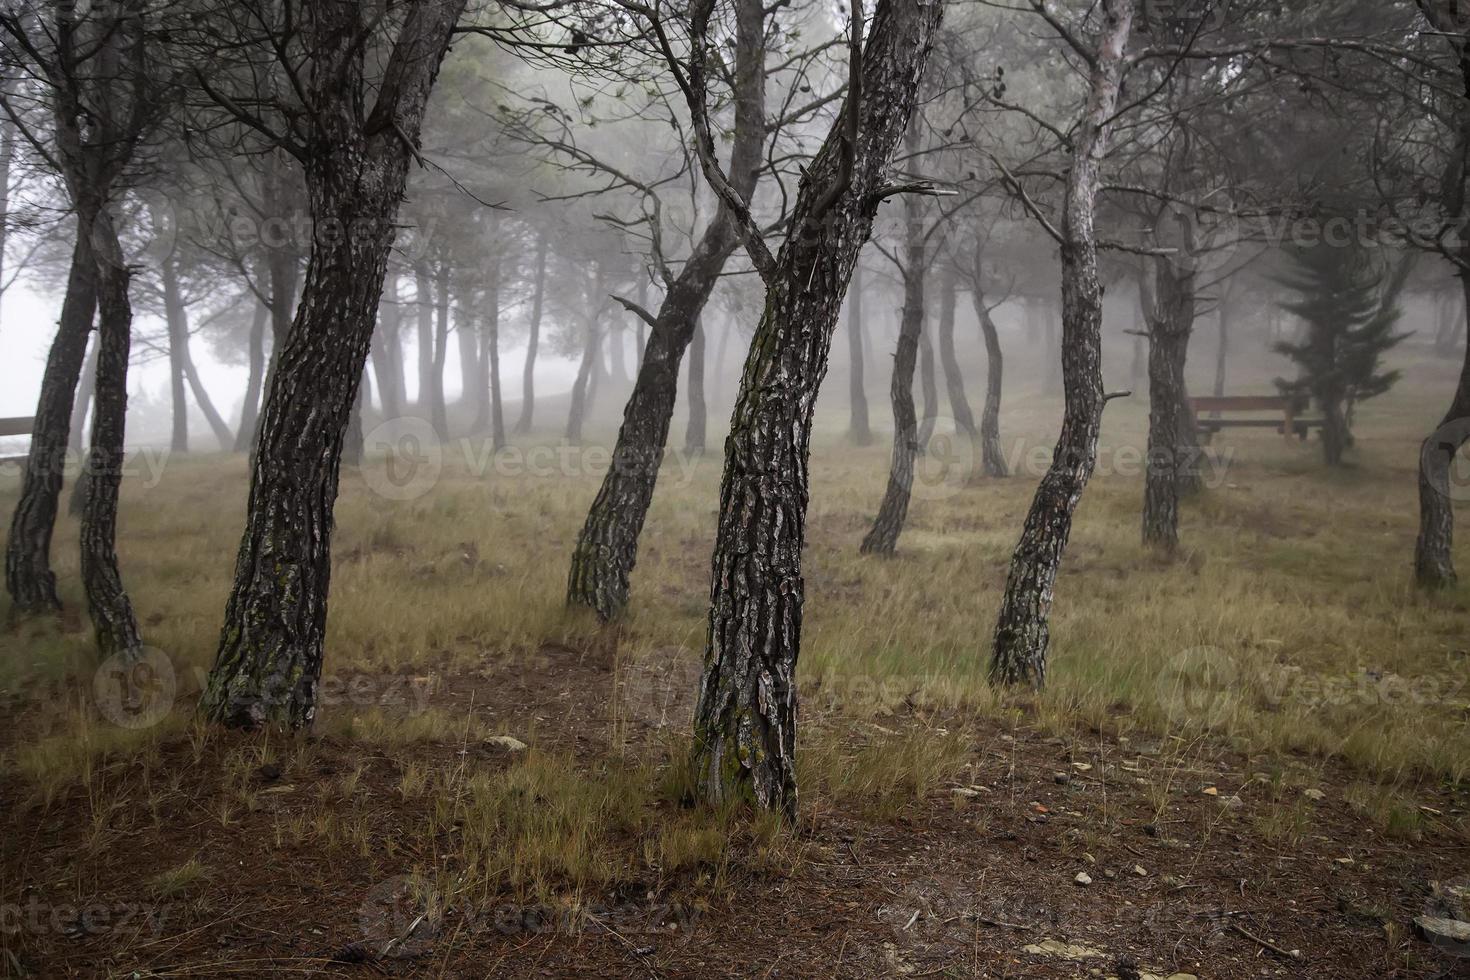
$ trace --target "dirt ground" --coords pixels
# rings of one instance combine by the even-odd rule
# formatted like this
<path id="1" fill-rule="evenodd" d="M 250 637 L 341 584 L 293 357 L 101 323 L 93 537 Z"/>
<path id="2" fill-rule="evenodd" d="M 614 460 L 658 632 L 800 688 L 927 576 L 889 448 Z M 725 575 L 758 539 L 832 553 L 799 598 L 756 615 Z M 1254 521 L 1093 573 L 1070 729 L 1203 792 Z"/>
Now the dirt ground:
<path id="1" fill-rule="evenodd" d="M 469 763 L 493 771 L 520 765 L 526 750 L 446 738 L 378 752 L 337 734 L 314 735 L 295 764 L 257 766 L 244 774 L 256 806 L 219 816 L 233 788 L 220 775 L 258 736 L 216 735 L 200 751 L 187 731 L 160 738 L 153 772 L 172 774 L 167 793 L 154 790 L 149 777 L 105 767 L 91 784 L 42 805 L 13 771 L 0 776 L 0 791 L 14 820 L 3 839 L 4 949 L 7 974 L 43 976 L 844 977 L 1470 977 L 1470 947 L 1436 946 L 1415 935 L 1412 919 L 1435 911 L 1441 887 L 1469 876 L 1463 791 L 1423 795 L 1411 836 L 1390 833 L 1343 800 L 1351 776 L 1312 762 L 1310 792 L 1293 784 L 1291 759 L 1265 764 L 1204 742 L 1181 749 L 1097 730 L 1062 739 L 1028 724 L 906 708 L 879 723 L 828 717 L 808 698 L 806 733 L 824 730 L 852 746 L 912 730 L 965 732 L 967 757 L 958 775 L 884 815 L 809 794 L 786 861 L 732 864 L 716 888 L 694 873 L 648 873 L 577 897 L 574 909 L 503 896 L 442 906 L 414 875 L 440 858 L 451 880 L 454 846 L 419 834 L 434 794 L 409 800 L 396 789 L 406 764 L 433 770 Z M 624 744 L 644 743 L 686 723 L 687 656 L 624 670 L 607 642 L 584 650 L 549 647 L 530 660 L 435 676 L 431 705 L 450 716 L 473 711 L 506 732 L 532 733 L 532 752 L 562 752 L 591 769 Z M 313 819 L 325 786 L 357 766 L 363 774 L 355 796 L 371 836 L 359 852 L 279 839 L 282 822 Z M 208 873 L 161 898 L 156 877 L 195 859 Z"/>

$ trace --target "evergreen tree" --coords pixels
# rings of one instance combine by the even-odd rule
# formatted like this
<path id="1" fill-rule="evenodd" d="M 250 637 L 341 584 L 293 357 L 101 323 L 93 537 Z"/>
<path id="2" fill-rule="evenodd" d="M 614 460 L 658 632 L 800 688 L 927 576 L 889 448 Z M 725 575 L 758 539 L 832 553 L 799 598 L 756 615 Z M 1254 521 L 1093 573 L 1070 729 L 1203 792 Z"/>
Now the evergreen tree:
<path id="1" fill-rule="evenodd" d="M 1323 416 L 1322 441 L 1327 465 L 1340 465 L 1344 450 L 1352 444 L 1352 416 L 1355 403 L 1383 394 L 1399 379 L 1399 371 L 1382 369 L 1382 356 L 1409 335 L 1393 331 L 1401 315 L 1398 303 L 1412 264 L 1407 256 L 1387 275 L 1375 268 L 1374 255 L 1359 247 L 1338 248 L 1324 243 L 1289 253 L 1296 267 L 1277 281 L 1300 294 L 1297 300 L 1279 305 L 1302 320 L 1306 328 L 1300 342 L 1278 342 L 1273 349 L 1293 360 L 1299 372 L 1295 380 L 1276 379 L 1282 394 L 1318 404 Z"/>

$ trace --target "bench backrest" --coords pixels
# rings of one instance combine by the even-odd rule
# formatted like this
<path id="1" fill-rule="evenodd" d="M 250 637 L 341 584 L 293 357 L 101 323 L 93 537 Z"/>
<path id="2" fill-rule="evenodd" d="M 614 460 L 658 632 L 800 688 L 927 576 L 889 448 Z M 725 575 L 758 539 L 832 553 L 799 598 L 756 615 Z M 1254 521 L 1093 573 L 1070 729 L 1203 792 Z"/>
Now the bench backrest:
<path id="1" fill-rule="evenodd" d="M 15 417 L 11 418 L 0 418 L 0 437 L 7 436 L 24 436 L 32 434 L 34 419 L 31 417 Z"/>
<path id="2" fill-rule="evenodd" d="M 1291 398 L 1276 396 L 1236 396 L 1218 397 L 1207 396 L 1203 397 L 1192 397 L 1188 400 L 1194 412 L 1241 411 L 1271 411 L 1284 412 L 1292 406 Z"/>

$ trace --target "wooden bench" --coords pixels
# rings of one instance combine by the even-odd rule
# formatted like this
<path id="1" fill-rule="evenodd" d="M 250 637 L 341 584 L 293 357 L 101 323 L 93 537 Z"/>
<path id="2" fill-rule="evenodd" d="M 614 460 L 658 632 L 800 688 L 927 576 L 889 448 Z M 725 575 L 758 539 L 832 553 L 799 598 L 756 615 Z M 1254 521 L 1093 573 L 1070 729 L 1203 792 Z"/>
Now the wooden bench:
<path id="1" fill-rule="evenodd" d="M 1196 430 L 1206 444 L 1221 429 L 1263 427 L 1274 428 L 1289 439 L 1293 434 L 1305 441 L 1311 429 L 1322 427 L 1322 419 L 1296 418 L 1293 400 L 1283 396 L 1234 396 L 1216 397 L 1190 397 L 1189 402 Z M 1241 418 L 1223 418 L 1226 413 L 1272 413 L 1273 417 Z"/>
<path id="2" fill-rule="evenodd" d="M 29 436 L 33 429 L 34 417 L 12 417 L 10 418 L 0 418 L 0 437 L 13 436 Z M 5 457 L 0 455 L 0 467 L 9 464 L 14 464 L 18 467 L 25 462 L 26 456 Z"/>

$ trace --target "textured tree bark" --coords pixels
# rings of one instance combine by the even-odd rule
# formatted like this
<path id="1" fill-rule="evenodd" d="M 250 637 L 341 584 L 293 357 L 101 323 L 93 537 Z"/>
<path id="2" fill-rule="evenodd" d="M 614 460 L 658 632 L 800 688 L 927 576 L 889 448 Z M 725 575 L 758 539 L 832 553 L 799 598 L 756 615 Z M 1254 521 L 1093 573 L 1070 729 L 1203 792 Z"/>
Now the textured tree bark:
<path id="1" fill-rule="evenodd" d="M 675 406 L 680 362 L 721 272 L 740 240 L 732 214 L 722 205 L 676 276 L 669 284 L 652 324 L 613 453 L 613 461 L 591 506 L 573 554 L 568 583 L 567 602 L 592 608 L 604 622 L 620 614 L 628 602 L 629 578 L 636 563 L 639 538 L 654 492 Z M 764 137 L 764 17 L 759 0 L 740 0 L 736 3 L 735 140 L 731 152 L 732 186 L 747 202 L 755 189 Z"/>
<path id="2" fill-rule="evenodd" d="M 1463 354 L 1462 369 L 1452 401 L 1437 430 L 1426 438 L 1421 446 L 1418 474 L 1419 528 L 1415 549 L 1414 570 L 1416 585 L 1426 589 L 1443 589 L 1455 586 L 1458 580 L 1453 558 L 1454 503 L 1456 495 L 1450 472 L 1456 456 L 1470 437 L 1470 347 Z M 1470 277 L 1462 276 L 1461 281 L 1467 299 L 1466 312 L 1470 317 Z"/>
<path id="3" fill-rule="evenodd" d="M 316 237 L 312 248 L 301 302 L 270 379 L 253 467 L 246 521 L 217 656 L 201 705 L 211 719 L 235 727 L 310 725 L 315 713 L 327 611 L 331 536 L 342 446 L 371 342 L 397 216 L 429 93 L 464 0 L 412 2 L 386 63 L 371 117 L 363 119 L 365 10 L 353 0 L 316 0 L 300 9 L 308 49 L 315 52 L 307 87 L 311 105 L 305 167 L 308 203 L 315 224 L 348 214 L 361 234 Z"/>
<path id="4" fill-rule="evenodd" d="M 233 447 L 235 452 L 246 452 L 252 443 L 259 416 L 259 406 L 265 368 L 264 335 L 269 316 L 269 307 L 259 301 L 256 306 L 248 343 L 248 355 L 249 361 L 247 387 L 242 403 L 241 416 Z"/>
<path id="5" fill-rule="evenodd" d="M 127 378 L 132 314 L 128 294 L 130 277 L 109 216 L 103 213 L 96 220 L 99 313 L 96 406 L 86 469 L 88 482 L 83 504 L 80 538 L 80 571 L 100 657 L 104 659 L 120 654 L 125 660 L 139 656 L 142 644 L 137 621 L 118 568 L 115 546 L 118 498 L 123 468 L 127 398 Z"/>
<path id="6" fill-rule="evenodd" d="M 702 455 L 705 449 L 707 418 L 708 411 L 705 396 L 705 371 L 706 337 L 702 322 L 697 317 L 694 332 L 688 348 L 688 400 L 689 412 L 684 449 L 687 456 Z"/>
<path id="7" fill-rule="evenodd" d="M 17 612 L 32 613 L 61 608 L 50 563 L 50 547 L 62 482 L 76 390 L 97 305 L 96 265 L 92 245 L 92 228 L 101 202 L 88 200 L 78 206 L 77 233 L 60 320 L 47 359 L 17 505 L 12 518 L 6 553 L 6 586 Z"/>
<path id="8" fill-rule="evenodd" d="M 974 258 L 971 296 L 978 322 L 980 326 L 987 354 L 987 388 L 980 429 L 982 471 L 987 477 L 1004 478 L 1010 474 L 1000 442 L 999 418 L 1002 395 L 1004 363 L 997 329 L 986 302 L 984 287 L 982 255 L 977 248 Z"/>
<path id="9" fill-rule="evenodd" d="M 940 277 L 939 307 L 937 326 L 939 352 L 951 411 L 956 427 L 956 437 L 969 441 L 976 456 L 980 451 L 980 439 L 964 384 L 963 373 L 956 354 L 954 334 L 958 283 L 953 269 L 947 267 Z M 968 476 L 971 480 L 979 474 L 971 472 Z"/>
<path id="10" fill-rule="evenodd" d="M 528 325 L 528 343 L 523 375 L 521 411 L 514 431 L 517 435 L 530 433 L 533 424 L 534 406 L 534 370 L 539 340 L 540 325 L 542 320 L 547 258 L 547 241 L 545 232 L 538 233 L 535 261 L 535 281 L 530 318 Z"/>
<path id="11" fill-rule="evenodd" d="M 927 243 L 923 225 L 924 207 L 921 197 L 911 194 L 904 197 L 905 241 L 902 273 L 904 296 L 890 388 L 890 397 L 894 421 L 894 436 L 889 478 L 874 523 L 860 545 L 860 553 L 886 556 L 894 553 L 905 522 L 910 499 L 916 457 L 921 449 L 919 421 L 915 417 L 913 390 L 916 356 L 919 350 L 926 316 L 924 291 L 928 260 Z M 907 152 L 912 157 L 920 151 L 917 121 L 911 122 L 906 143 Z M 934 381 L 930 377 L 925 384 L 926 411 L 931 408 L 928 389 Z M 932 352 L 928 360 L 932 374 Z"/>
<path id="12" fill-rule="evenodd" d="M 1167 556 L 1178 551 L 1179 498 L 1199 488 L 1197 461 L 1199 445 L 1187 399 L 1184 371 L 1196 311 L 1195 276 L 1191 269 L 1178 268 L 1172 258 L 1154 257 L 1154 283 L 1146 309 L 1149 345 L 1149 399 L 1150 411 L 1142 523 L 1142 542 Z"/>
<path id="13" fill-rule="evenodd" d="M 187 336 L 187 325 L 184 321 L 182 299 L 180 293 L 175 260 L 170 256 L 163 261 L 161 270 L 168 341 L 168 362 L 169 366 L 172 422 L 170 447 L 173 453 L 188 453 L 188 412 L 183 352 Z"/>
<path id="14" fill-rule="evenodd" d="M 868 31 L 860 65 L 851 77 L 843 114 L 810 164 L 791 213 L 790 233 L 763 276 L 767 287 L 765 307 L 748 354 L 727 443 L 717 535 L 712 561 L 710 625 L 695 719 L 693 771 L 701 797 L 714 804 L 746 799 L 794 818 L 797 805 L 795 750 L 797 696 L 796 681 L 804 592 L 801 562 L 808 497 L 808 461 L 813 407 L 826 367 L 844 293 L 885 189 L 892 152 L 907 128 L 944 4 L 927 0 L 880 0 Z M 758 256 L 763 250 L 747 239 L 747 247 Z"/>
<path id="15" fill-rule="evenodd" d="M 862 269 L 860 263 L 855 267 L 848 297 L 848 314 L 847 319 L 850 366 L 849 388 L 850 410 L 849 440 L 856 446 L 867 446 L 873 442 L 866 391 L 865 372 Z"/>
<path id="16" fill-rule="evenodd" d="M 1117 107 L 1134 7 L 1133 0 L 1102 0 L 1103 26 L 1089 74 L 1088 107 L 1074 135 L 1071 167 L 1067 177 L 1061 232 L 1063 328 L 1062 366 L 1065 384 L 1065 405 L 1062 427 L 1051 465 L 1038 487 L 1012 559 L 997 624 L 990 668 L 991 684 L 1043 686 L 1049 640 L 1049 618 L 1056 575 L 1070 533 L 1074 511 L 1095 468 L 1098 435 L 1104 403 L 1101 369 L 1102 286 L 1099 280 L 1094 222 L 1101 159 L 1105 153 L 1111 119 Z"/>

